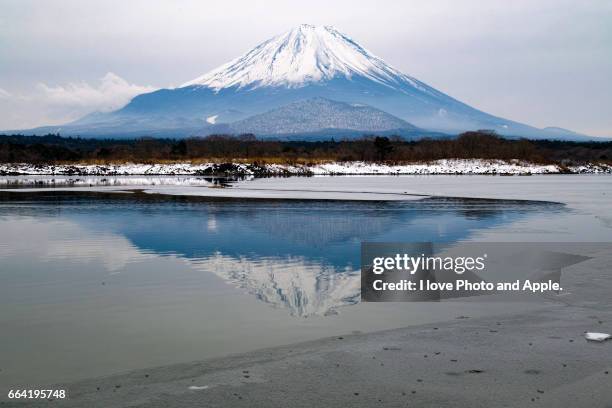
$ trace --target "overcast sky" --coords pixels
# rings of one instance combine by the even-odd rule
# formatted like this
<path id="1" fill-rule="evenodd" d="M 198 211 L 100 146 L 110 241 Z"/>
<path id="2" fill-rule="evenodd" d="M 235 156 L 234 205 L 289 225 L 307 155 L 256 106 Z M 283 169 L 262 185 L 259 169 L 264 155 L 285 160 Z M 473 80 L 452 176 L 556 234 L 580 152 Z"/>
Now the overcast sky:
<path id="1" fill-rule="evenodd" d="M 62 123 L 92 111 L 117 109 L 136 94 L 157 88 L 177 86 L 241 54 L 259 43 L 300 23 L 334 25 L 393 66 L 464 102 L 489 113 L 539 127 L 558 126 L 593 135 L 612 136 L 612 0 L 491 0 L 355 1 L 313 0 L 255 1 L 67 0 L 0 0 L 0 130 Z"/>

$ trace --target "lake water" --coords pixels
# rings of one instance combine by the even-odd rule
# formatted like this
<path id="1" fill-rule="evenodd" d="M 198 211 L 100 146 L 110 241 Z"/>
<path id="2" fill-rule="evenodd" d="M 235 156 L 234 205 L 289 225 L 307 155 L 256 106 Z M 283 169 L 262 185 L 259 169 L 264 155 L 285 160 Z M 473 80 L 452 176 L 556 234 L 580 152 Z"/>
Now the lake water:
<path id="1" fill-rule="evenodd" d="M 563 205 L 539 202 L 433 198 L 402 202 L 378 202 L 229 200 L 174 197 L 141 194 L 65 193 L 49 191 L 38 193 L 0 193 L 0 386 L 22 386 L 29 388 L 141 368 L 197 360 L 346 333 L 364 332 L 453 319 L 460 315 L 479 316 L 516 310 L 526 305 L 493 303 L 484 308 L 476 301 L 429 303 L 359 304 L 359 253 L 361 241 L 399 242 L 420 241 L 446 242 L 467 241 L 484 231 L 502 230 L 524 220 L 546 217 L 566 211 Z"/>

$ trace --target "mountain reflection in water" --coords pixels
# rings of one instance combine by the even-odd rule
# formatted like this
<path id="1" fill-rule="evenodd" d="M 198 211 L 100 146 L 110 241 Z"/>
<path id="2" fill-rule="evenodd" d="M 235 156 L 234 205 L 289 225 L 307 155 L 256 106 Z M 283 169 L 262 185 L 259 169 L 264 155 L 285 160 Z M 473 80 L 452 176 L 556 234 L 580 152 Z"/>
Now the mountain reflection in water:
<path id="1" fill-rule="evenodd" d="M 50 192 L 42 194 L 3 194 L 0 201 L 0 217 L 16 216 L 74 223 L 98 236 L 118 235 L 132 244 L 140 255 L 175 256 L 188 262 L 194 270 L 212 273 L 273 307 L 286 309 L 289 314 L 302 317 L 336 314 L 339 307 L 358 303 L 360 285 L 359 254 L 361 241 L 398 242 L 454 242 L 469 239 L 472 232 L 513 222 L 533 212 L 562 210 L 562 205 L 548 203 L 470 199 L 430 198 L 407 202 L 216 200 L 198 198 L 164 197 L 141 194 L 74 194 Z M 69 250 L 76 254 L 88 254 L 97 245 L 72 238 Z M 55 245 L 58 251 L 67 250 L 61 245 Z M 60 237 L 47 237 L 51 241 Z"/>

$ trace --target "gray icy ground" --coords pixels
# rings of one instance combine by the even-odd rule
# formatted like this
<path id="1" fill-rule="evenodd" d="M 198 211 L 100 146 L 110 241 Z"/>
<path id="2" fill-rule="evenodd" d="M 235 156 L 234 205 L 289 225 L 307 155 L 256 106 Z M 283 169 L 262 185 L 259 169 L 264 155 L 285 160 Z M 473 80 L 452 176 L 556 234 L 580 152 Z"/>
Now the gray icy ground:
<path id="1" fill-rule="evenodd" d="M 71 407 L 309 407 L 510 407 L 609 407 L 612 403 L 612 343 L 590 343 L 583 338 L 585 331 L 612 331 L 609 269 L 612 259 L 609 254 L 591 259 L 586 267 L 576 268 L 568 276 L 567 286 L 574 288 L 572 296 L 561 302 L 533 312 L 484 318 L 458 316 L 446 322 L 367 334 L 347 334 L 311 342 L 264 350 L 212 360 L 137 371 L 68 385 L 69 401 L 54 401 L 53 405 Z M 6 407 L 50 405 L 46 401 L 28 404 L 8 403 Z"/>

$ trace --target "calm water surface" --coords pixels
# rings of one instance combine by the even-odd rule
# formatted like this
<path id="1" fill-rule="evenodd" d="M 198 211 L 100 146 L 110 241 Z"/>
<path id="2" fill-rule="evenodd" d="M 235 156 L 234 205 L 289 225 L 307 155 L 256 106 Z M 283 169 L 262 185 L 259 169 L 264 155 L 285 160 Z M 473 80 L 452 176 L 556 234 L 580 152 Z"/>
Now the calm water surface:
<path id="1" fill-rule="evenodd" d="M 565 211 L 561 205 L 532 202 L 432 198 L 405 202 L 239 201 L 122 194 L 78 194 L 45 192 L 36 194 L 0 193 L 0 386 L 43 385 L 135 369 L 208 358 L 344 333 L 371 331 L 455 318 L 460 315 L 477 316 L 508 311 L 506 304 L 492 304 L 484 308 L 477 302 L 359 304 L 359 250 L 361 241 L 467 241 L 480 232 L 511 227 L 514 223 Z"/>

